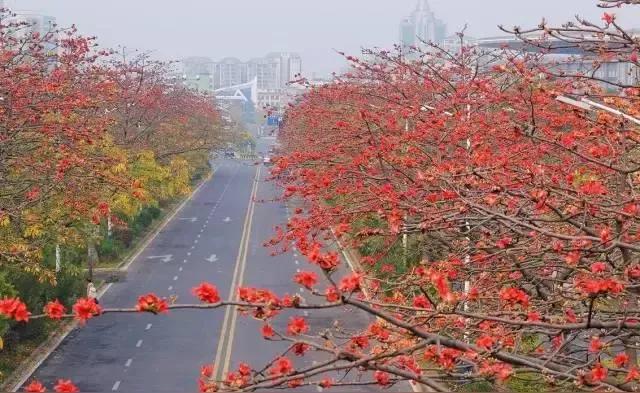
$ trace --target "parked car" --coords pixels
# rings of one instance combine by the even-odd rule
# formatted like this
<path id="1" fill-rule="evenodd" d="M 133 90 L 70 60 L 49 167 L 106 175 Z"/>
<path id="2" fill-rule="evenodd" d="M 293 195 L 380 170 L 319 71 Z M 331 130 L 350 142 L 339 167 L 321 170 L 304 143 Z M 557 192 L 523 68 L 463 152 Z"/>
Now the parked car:
<path id="1" fill-rule="evenodd" d="M 265 166 L 269 166 L 272 165 L 272 160 L 270 156 L 268 155 L 266 155 L 263 159 L 263 163 Z"/>

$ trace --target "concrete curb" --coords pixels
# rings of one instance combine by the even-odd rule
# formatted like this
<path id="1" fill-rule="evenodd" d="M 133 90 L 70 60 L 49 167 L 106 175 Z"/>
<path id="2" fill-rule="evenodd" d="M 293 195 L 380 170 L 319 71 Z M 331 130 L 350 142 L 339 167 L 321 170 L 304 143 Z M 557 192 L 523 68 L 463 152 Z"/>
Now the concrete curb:
<path id="1" fill-rule="evenodd" d="M 0 387 L 0 392 L 16 392 L 31 376 L 40 366 L 58 347 L 71 332 L 78 326 L 78 322 L 74 320 L 62 325 L 60 329 L 53 332 L 43 343 L 39 345 L 25 361 L 12 373 Z M 215 168 L 208 176 L 203 179 L 190 195 L 189 195 L 171 211 L 167 214 L 159 224 L 141 240 L 140 245 L 135 248 L 121 263 L 117 265 L 118 269 L 126 272 L 139 255 L 155 238 L 159 233 L 188 202 L 194 197 L 204 184 L 212 178 L 215 172 Z M 112 284 L 110 283 L 99 287 L 97 298 L 99 299 L 109 290 Z"/>

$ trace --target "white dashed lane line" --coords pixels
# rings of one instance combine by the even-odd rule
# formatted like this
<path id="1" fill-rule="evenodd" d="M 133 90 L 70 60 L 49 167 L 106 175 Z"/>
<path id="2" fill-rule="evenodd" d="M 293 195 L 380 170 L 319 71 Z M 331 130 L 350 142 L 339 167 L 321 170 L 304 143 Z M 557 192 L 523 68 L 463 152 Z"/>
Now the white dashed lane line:
<path id="1" fill-rule="evenodd" d="M 169 286 L 168 289 L 170 291 L 174 290 L 173 289 L 173 286 Z"/>
<path id="2" fill-rule="evenodd" d="M 119 388 L 121 381 L 120 382 L 119 380 L 115 382 L 112 388 L 112 391 L 117 391 Z"/>
<path id="3" fill-rule="evenodd" d="M 174 276 L 173 279 L 175 281 L 179 280 L 178 279 L 178 276 Z"/>
<path id="4" fill-rule="evenodd" d="M 125 366 L 126 367 L 130 367 L 132 363 L 132 358 L 130 358 L 126 361 Z"/>
<path id="5" fill-rule="evenodd" d="M 299 265 L 299 260 L 295 260 L 295 264 L 298 265 Z"/>
<path id="6" fill-rule="evenodd" d="M 151 323 L 148 323 L 146 326 L 145 330 L 147 330 L 151 329 L 152 325 Z"/>
<path id="7" fill-rule="evenodd" d="M 143 340 L 141 339 L 136 343 L 136 347 L 138 348 L 141 347 L 141 346 L 143 342 Z"/>
<path id="8" fill-rule="evenodd" d="M 179 267 L 179 271 L 183 271 L 183 267 Z"/>

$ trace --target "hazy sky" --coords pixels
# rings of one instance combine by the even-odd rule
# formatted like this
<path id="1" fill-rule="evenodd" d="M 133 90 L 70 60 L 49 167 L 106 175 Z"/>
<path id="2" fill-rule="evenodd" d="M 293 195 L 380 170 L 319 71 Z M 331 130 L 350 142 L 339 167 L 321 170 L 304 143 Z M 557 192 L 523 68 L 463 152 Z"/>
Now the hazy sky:
<path id="1" fill-rule="evenodd" d="M 75 23 L 83 33 L 98 36 L 101 45 L 113 47 L 119 44 L 132 48 L 155 50 L 161 58 L 178 58 L 188 56 L 207 56 L 217 59 L 229 56 L 245 59 L 262 56 L 271 51 L 296 51 L 302 55 L 304 73 L 308 75 L 312 72 L 327 73 L 339 69 L 344 63 L 334 50 L 357 54 L 362 46 L 388 48 L 398 39 L 398 22 L 415 8 L 416 0 L 156 0 L 6 0 L 7 5 L 18 10 L 25 9 L 44 13 L 57 17 L 58 25 L 65 26 Z M 430 4 L 436 15 L 447 22 L 449 33 L 457 32 L 465 22 L 469 24 L 468 34 L 476 37 L 501 34 L 496 28 L 497 24 L 529 26 L 536 26 L 543 16 L 552 21 L 560 23 L 578 14 L 598 21 L 603 11 L 595 6 L 596 0 L 431 0 Z M 621 22 L 640 28 L 640 5 L 622 10 L 616 10 Z"/>

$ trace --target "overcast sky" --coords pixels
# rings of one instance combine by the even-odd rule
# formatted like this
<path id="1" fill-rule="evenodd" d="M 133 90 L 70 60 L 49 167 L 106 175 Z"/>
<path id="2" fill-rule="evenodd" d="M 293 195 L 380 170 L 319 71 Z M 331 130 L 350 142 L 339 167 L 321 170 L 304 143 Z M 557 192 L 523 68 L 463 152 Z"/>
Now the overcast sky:
<path id="1" fill-rule="evenodd" d="M 60 26 L 76 24 L 82 33 L 98 36 L 101 45 L 112 47 L 119 45 L 157 51 L 159 57 L 174 59 L 189 56 L 206 56 L 216 59 L 232 56 L 244 59 L 262 56 L 271 51 L 294 51 L 302 54 L 304 73 L 310 76 L 313 71 L 324 74 L 340 69 L 344 63 L 334 50 L 357 54 L 362 46 L 390 48 L 397 39 L 399 21 L 416 7 L 416 0 L 177 0 L 6 0 L 7 5 L 17 10 L 26 9 L 55 16 Z M 439 17 L 447 23 L 449 34 L 458 31 L 465 23 L 469 24 L 468 34 L 477 37 L 501 34 L 496 28 L 497 24 L 529 26 L 536 26 L 543 16 L 558 23 L 568 20 L 577 14 L 599 21 L 603 11 L 595 7 L 596 0 L 430 0 L 431 7 Z M 616 10 L 621 22 L 631 27 L 640 27 L 640 5 L 623 11 Z"/>

